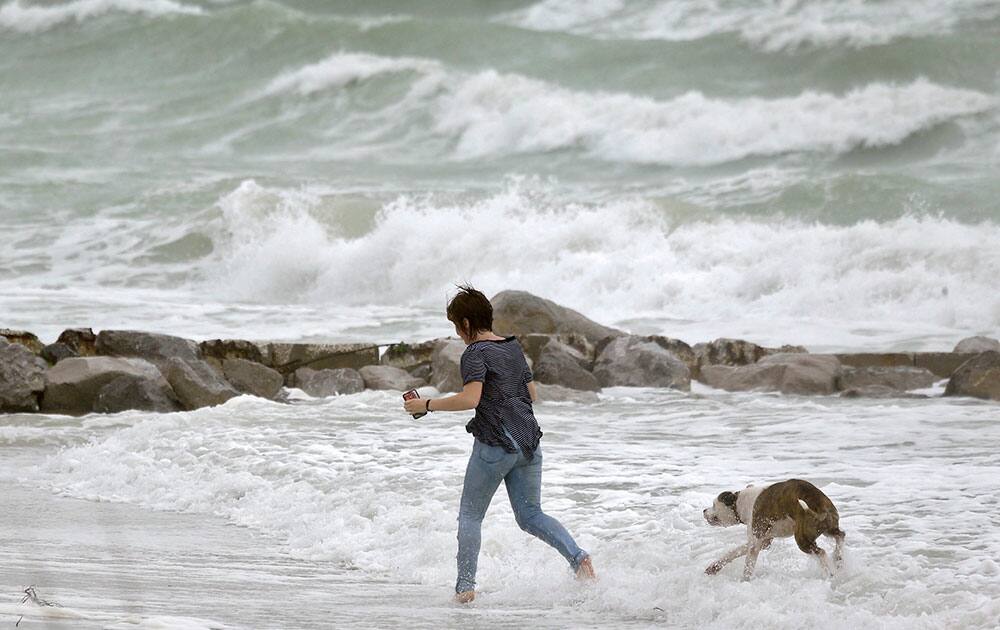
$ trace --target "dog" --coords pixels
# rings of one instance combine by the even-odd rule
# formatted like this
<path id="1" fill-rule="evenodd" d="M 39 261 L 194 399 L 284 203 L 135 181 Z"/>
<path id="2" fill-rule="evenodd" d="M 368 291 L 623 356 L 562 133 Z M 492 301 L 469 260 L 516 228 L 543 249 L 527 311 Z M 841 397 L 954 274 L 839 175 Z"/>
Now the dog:
<path id="1" fill-rule="evenodd" d="M 712 507 L 705 509 L 702 514 L 709 525 L 724 527 L 746 523 L 748 540 L 746 544 L 732 550 L 706 568 L 705 573 L 715 575 L 728 563 L 742 556 L 746 556 L 743 579 L 750 580 L 760 551 L 769 547 L 773 538 L 794 536 L 798 547 L 807 554 L 816 556 L 825 575 L 829 577 L 842 566 L 845 533 L 839 528 L 839 514 L 831 500 L 811 483 L 796 478 L 764 487 L 750 486 L 738 492 L 722 492 L 714 501 Z M 815 543 L 820 535 L 832 537 L 835 542 L 832 567 L 826 552 Z"/>

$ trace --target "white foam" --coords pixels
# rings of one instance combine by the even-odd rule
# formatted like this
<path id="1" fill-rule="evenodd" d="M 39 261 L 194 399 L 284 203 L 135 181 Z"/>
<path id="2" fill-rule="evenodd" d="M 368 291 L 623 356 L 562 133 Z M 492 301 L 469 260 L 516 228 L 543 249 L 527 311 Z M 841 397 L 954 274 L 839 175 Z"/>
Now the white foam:
<path id="1" fill-rule="evenodd" d="M 593 556 L 602 580 L 585 588 L 575 583 L 560 556 L 518 530 L 504 496 L 496 498 L 485 521 L 479 579 L 487 607 L 544 608 L 550 616 L 566 605 L 590 610 L 596 623 L 612 626 L 628 621 L 721 628 L 795 628 L 836 618 L 842 625 L 893 628 L 987 627 L 1000 609 L 996 569 L 981 561 L 1000 553 L 1000 539 L 988 535 L 992 508 L 980 499 L 991 491 L 998 462 L 980 446 L 997 426 L 993 404 L 946 400 L 883 402 L 803 399 L 706 392 L 693 396 L 675 392 L 622 388 L 606 392 L 598 405 L 538 408 L 545 436 L 545 510 L 559 518 Z M 42 467 L 23 470 L 26 480 L 82 498 L 130 502 L 156 509 L 215 514 L 271 535 L 295 557 L 358 570 L 359 579 L 435 585 L 445 597 L 454 580 L 455 512 L 470 438 L 447 413 L 417 423 L 403 413 L 396 393 L 371 391 L 309 405 L 276 405 L 242 397 L 217 408 L 150 418 L 131 427 L 97 433 L 89 443 L 55 452 Z M 812 480 L 836 502 L 847 537 L 847 568 L 831 581 L 789 540 L 777 541 L 761 559 L 753 582 L 741 584 L 737 565 L 710 579 L 702 568 L 746 536 L 738 529 L 709 528 L 700 515 L 718 491 L 798 476 Z M 823 444 L 825 448 L 802 450 L 802 443 Z M 981 547 L 969 550 L 971 536 Z"/>
<path id="2" fill-rule="evenodd" d="M 381 209 L 370 232 L 348 240 L 315 217 L 323 196 L 319 192 L 275 190 L 247 181 L 221 201 L 227 221 L 224 232 L 233 240 L 218 243 L 218 257 L 204 275 L 217 279 L 206 292 L 225 291 L 231 299 L 347 305 L 409 305 L 432 311 L 444 304 L 455 282 L 469 281 L 490 293 L 510 288 L 527 289 L 607 323 L 651 317 L 666 329 L 683 330 L 681 323 L 731 322 L 730 335 L 752 333 L 785 338 L 780 341 L 832 345 L 850 338 L 848 345 L 877 343 L 880 336 L 939 333 L 955 335 L 955 330 L 995 330 L 1000 327 L 1000 300 L 992 289 L 1000 262 L 1000 253 L 992 244 L 1000 240 L 1000 227 L 993 223 L 965 224 L 938 217 L 908 216 L 885 222 L 865 221 L 844 227 L 786 219 L 725 218 L 679 222 L 660 206 L 633 198 L 592 205 L 567 202 L 538 184 L 514 183 L 496 195 L 457 202 L 451 197 L 401 196 Z"/>
<path id="3" fill-rule="evenodd" d="M 599 160 L 676 165 L 712 165 L 754 156 L 773 156 L 793 152 L 844 153 L 860 147 L 879 147 L 898 144 L 913 134 L 949 120 L 988 111 L 997 105 L 994 98 L 976 91 L 941 86 L 922 79 L 906 85 L 872 83 L 841 94 L 806 91 L 796 96 L 779 98 L 710 98 L 696 90 L 663 102 L 628 94 L 579 92 L 529 78 L 486 71 L 462 81 L 451 94 L 442 97 L 437 117 L 437 130 L 457 137 L 456 158 L 473 159 L 484 156 L 580 148 Z"/>
<path id="4" fill-rule="evenodd" d="M 41 32 L 68 22 L 80 22 L 114 12 L 141 14 L 148 16 L 179 15 L 201 15 L 204 11 L 199 7 L 169 0 L 73 0 L 65 4 L 49 5 L 26 5 L 20 0 L 13 0 L 0 7 L 0 27 L 27 33 Z"/>
<path id="5" fill-rule="evenodd" d="M 561 31 L 600 38 L 681 41 L 688 41 L 720 34 L 734 33 L 753 46 L 771 52 L 792 50 L 805 46 L 831 47 L 836 46 L 864 47 L 884 44 L 903 37 L 922 37 L 949 33 L 962 21 L 988 19 L 1000 14 L 1000 7 L 991 0 L 973 0 L 938 2 L 933 0 L 866 2 L 862 0 L 780 1 L 737 3 L 706 2 L 702 0 L 666 0 L 626 3 L 619 0 L 545 0 L 502 16 L 499 21 L 538 31 Z"/>
<path id="6" fill-rule="evenodd" d="M 271 82 L 265 90 L 266 94 L 294 91 L 302 95 L 307 95 L 324 90 L 339 88 L 380 75 L 408 72 L 425 73 L 440 71 L 440 66 L 436 61 L 410 57 L 388 57 L 363 53 L 349 53 L 341 52 L 334 54 L 323 60 L 280 75 Z"/>

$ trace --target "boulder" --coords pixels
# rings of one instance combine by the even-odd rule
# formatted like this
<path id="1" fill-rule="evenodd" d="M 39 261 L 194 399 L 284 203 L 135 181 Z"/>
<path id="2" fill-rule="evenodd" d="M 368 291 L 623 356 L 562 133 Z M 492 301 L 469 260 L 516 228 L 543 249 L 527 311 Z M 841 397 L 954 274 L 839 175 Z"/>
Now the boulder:
<path id="1" fill-rule="evenodd" d="M 780 391 L 785 370 L 785 365 L 758 365 L 754 364 L 745 366 L 717 365 L 707 365 L 701 366 L 699 380 L 712 387 L 729 391 Z"/>
<path id="2" fill-rule="evenodd" d="M 188 360 L 172 357 L 163 364 L 164 375 L 185 408 L 191 410 L 209 406 L 219 405 L 240 394 L 207 362 L 200 360 Z"/>
<path id="3" fill-rule="evenodd" d="M 534 404 L 543 404 L 551 402 L 570 402 L 584 404 L 592 404 L 597 403 L 601 400 L 595 392 L 572 389 L 552 384 L 536 383 L 536 391 L 538 399 Z"/>
<path id="4" fill-rule="evenodd" d="M 61 343 L 66 345 L 80 356 L 95 356 L 98 354 L 96 348 L 96 336 L 91 328 L 71 328 L 63 331 L 58 338 L 56 343 Z"/>
<path id="5" fill-rule="evenodd" d="M 45 387 L 46 363 L 22 344 L 8 342 L 6 338 L 0 336 L 0 412 L 33 412 L 39 409 L 39 396 Z"/>
<path id="6" fill-rule="evenodd" d="M 968 360 L 959 367 L 951 377 L 946 387 L 945 396 L 967 396 L 1000 401 L 1000 352 L 994 351 L 988 351 L 979 354 Z"/>
<path id="7" fill-rule="evenodd" d="M 82 415 L 93 411 L 98 394 L 105 385 L 122 376 L 131 376 L 156 382 L 163 381 L 163 377 L 155 365 L 143 359 L 110 357 L 73 357 L 62 360 L 48 370 L 46 374 L 47 383 L 41 401 L 41 410 L 50 413 L 62 413 L 72 415 Z"/>
<path id="8" fill-rule="evenodd" d="M 860 389 L 871 387 L 887 387 L 898 392 L 932 387 L 936 379 L 933 373 L 923 368 L 909 367 L 874 367 L 854 368 L 843 368 L 838 387 L 843 390 Z"/>
<path id="9" fill-rule="evenodd" d="M 80 355 L 68 345 L 60 342 L 51 344 L 47 345 L 42 348 L 40 355 L 46 362 L 53 365 L 64 359 Z"/>
<path id="10" fill-rule="evenodd" d="M 318 397 L 352 394 L 363 391 L 365 386 L 364 381 L 360 373 L 352 368 L 342 368 L 315 370 L 308 368 L 299 368 L 294 374 L 296 386 L 311 396 Z"/>
<path id="11" fill-rule="evenodd" d="M 974 336 L 961 340 L 955 347 L 952 352 L 962 354 L 976 354 L 989 351 L 1000 351 L 1000 342 L 996 339 L 984 336 Z"/>
<path id="12" fill-rule="evenodd" d="M 606 344 L 596 360 L 593 374 L 601 385 L 605 387 L 619 386 L 668 387 L 684 390 L 690 390 L 690 371 L 685 363 L 656 343 L 634 336 L 620 336 Z"/>
<path id="13" fill-rule="evenodd" d="M 404 369 L 388 365 L 378 365 L 376 366 L 365 366 L 358 370 L 363 380 L 365 388 L 376 390 L 393 390 L 403 392 L 426 385 L 427 383 L 413 376 Z"/>
<path id="14" fill-rule="evenodd" d="M 41 342 L 36 335 L 27 331 L 10 329 L 0 329 L 0 337 L 13 344 L 18 344 L 26 348 L 34 354 L 39 355 L 44 345 Z"/>
<path id="15" fill-rule="evenodd" d="M 663 336 L 653 335 L 644 338 L 655 343 L 675 356 L 685 363 L 688 367 L 692 375 L 696 375 L 698 368 L 698 358 L 692 347 L 684 341 Z"/>
<path id="16" fill-rule="evenodd" d="M 397 367 L 412 373 L 417 368 L 431 365 L 433 352 L 439 340 L 432 340 L 419 343 L 399 343 L 390 345 L 383 354 L 380 360 L 381 365 Z"/>
<path id="17" fill-rule="evenodd" d="M 407 371 L 416 378 L 426 383 L 430 381 L 433 373 L 431 363 L 426 364 L 422 364 Z"/>
<path id="18" fill-rule="evenodd" d="M 708 343 L 697 344 L 691 349 L 699 367 L 709 365 L 720 365 L 737 366 L 750 365 L 755 363 L 765 356 L 773 354 L 782 354 L 805 353 L 805 347 L 785 345 L 778 348 L 769 348 L 740 339 L 720 338 Z"/>
<path id="19" fill-rule="evenodd" d="M 554 334 L 579 334 L 592 345 L 607 337 L 618 336 L 625 334 L 621 331 L 601 325 L 587 318 L 578 312 L 524 291 L 502 291 L 492 298 L 494 324 L 493 329 L 499 334 L 513 334 L 520 337 L 531 333 Z"/>
<path id="20" fill-rule="evenodd" d="M 831 394 L 837 391 L 837 385 L 842 369 L 840 362 L 834 357 L 830 356 L 794 353 L 780 353 L 766 356 L 760 359 L 756 365 L 778 365 L 785 366 L 785 370 L 782 376 L 780 389 L 781 393 L 808 395 L 818 394 L 822 395 Z"/>
<path id="21" fill-rule="evenodd" d="M 700 366 L 713 365 L 736 366 L 751 365 L 767 354 L 766 348 L 747 341 L 736 339 L 720 338 L 708 343 L 695 344 L 694 349 Z"/>
<path id="22" fill-rule="evenodd" d="M 153 412 L 171 412 L 183 409 L 173 391 L 159 372 L 156 378 L 126 374 L 118 376 L 99 389 L 92 410 L 101 413 L 114 413 L 130 410 L 139 410 Z"/>
<path id="23" fill-rule="evenodd" d="M 97 355 L 123 357 L 138 357 L 162 366 L 171 359 L 175 358 L 185 361 L 198 361 L 202 357 L 197 343 L 192 340 L 169 335 L 131 330 L 103 330 L 97 335 L 96 346 Z"/>
<path id="24" fill-rule="evenodd" d="M 222 369 L 226 380 L 237 390 L 241 392 L 263 398 L 274 399 L 278 396 L 284 384 L 284 378 L 280 373 L 257 362 L 240 358 L 227 358 L 222 360 Z"/>
<path id="25" fill-rule="evenodd" d="M 203 341 L 198 345 L 202 356 L 205 360 L 215 360 L 220 366 L 228 359 L 239 359 L 267 365 L 269 362 L 266 353 L 268 349 L 266 344 L 259 344 L 250 341 L 235 339 L 215 339 Z"/>
<path id="26" fill-rule="evenodd" d="M 589 363 L 576 349 L 552 339 L 539 351 L 538 358 L 534 363 L 533 372 L 535 380 L 543 383 L 557 385 L 577 390 L 594 391 L 600 391 L 600 384 L 595 376 L 583 366 Z"/>
<path id="27" fill-rule="evenodd" d="M 438 340 L 432 356 L 432 366 L 433 386 L 441 392 L 454 392 L 461 391 L 464 385 L 462 381 L 460 370 L 461 357 L 467 347 L 464 342 L 452 339 Z"/>
<path id="28" fill-rule="evenodd" d="M 317 370 L 325 369 L 348 368 L 358 369 L 366 365 L 379 365 L 378 346 L 373 344 L 330 344 L 284 343 L 275 342 L 267 344 L 268 365 L 287 377 L 300 368 L 307 367 Z"/>
<path id="29" fill-rule="evenodd" d="M 829 355 L 813 355 L 816 356 L 834 356 L 844 367 L 910 367 L 914 366 L 914 358 L 912 353 L 896 352 L 898 353 L 841 353 Z"/>
<path id="30" fill-rule="evenodd" d="M 963 354 L 948 352 L 918 352 L 913 354 L 913 365 L 916 367 L 925 368 L 940 378 L 945 379 L 951 377 L 958 367 L 976 355 L 968 353 Z"/>
<path id="31" fill-rule="evenodd" d="M 891 398 L 927 398 L 928 396 L 900 390 L 892 387 L 881 385 L 867 385 L 867 386 L 851 388 L 845 390 L 839 395 L 844 398 L 876 398 L 880 399 Z"/>

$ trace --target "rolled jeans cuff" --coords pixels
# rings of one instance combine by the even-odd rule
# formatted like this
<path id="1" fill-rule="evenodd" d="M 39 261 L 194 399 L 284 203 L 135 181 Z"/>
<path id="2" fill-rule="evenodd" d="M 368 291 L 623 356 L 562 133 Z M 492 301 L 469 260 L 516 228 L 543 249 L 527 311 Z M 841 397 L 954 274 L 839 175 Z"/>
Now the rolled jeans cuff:
<path id="1" fill-rule="evenodd" d="M 574 572 L 578 570 L 581 564 L 585 559 L 589 557 L 589 553 L 581 549 L 570 561 L 571 566 Z"/>

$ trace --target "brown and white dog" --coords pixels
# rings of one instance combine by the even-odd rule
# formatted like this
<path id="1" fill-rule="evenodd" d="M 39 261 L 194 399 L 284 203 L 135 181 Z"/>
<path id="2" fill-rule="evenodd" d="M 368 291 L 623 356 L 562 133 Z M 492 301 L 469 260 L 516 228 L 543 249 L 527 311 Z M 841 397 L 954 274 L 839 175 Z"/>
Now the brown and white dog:
<path id="1" fill-rule="evenodd" d="M 747 525 L 748 542 L 734 549 L 706 568 L 705 572 L 710 575 L 718 573 L 727 563 L 746 554 L 743 580 L 751 578 L 759 552 L 769 547 L 773 538 L 794 536 L 798 546 L 803 552 L 817 556 L 825 575 L 832 575 L 834 569 L 842 566 L 843 545 L 845 534 L 839 527 L 839 514 L 833 503 L 823 492 L 807 481 L 793 479 L 764 487 L 749 486 L 738 492 L 722 492 L 714 501 L 712 507 L 703 511 L 703 516 L 710 525 L 717 526 Z M 832 567 L 825 551 L 815 543 L 820 535 L 831 536 L 835 541 Z"/>

